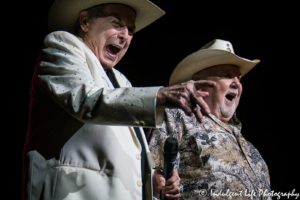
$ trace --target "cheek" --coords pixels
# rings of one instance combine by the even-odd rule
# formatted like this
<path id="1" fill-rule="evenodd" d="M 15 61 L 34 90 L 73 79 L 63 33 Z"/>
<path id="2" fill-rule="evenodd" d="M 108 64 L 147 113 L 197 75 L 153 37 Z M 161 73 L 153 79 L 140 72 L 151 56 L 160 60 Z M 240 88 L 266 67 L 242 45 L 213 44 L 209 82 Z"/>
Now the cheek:
<path id="1" fill-rule="evenodd" d="M 128 36 L 128 38 L 126 42 L 126 46 L 125 44 L 126 49 L 128 49 L 131 43 L 133 36 Z"/>
<path id="2" fill-rule="evenodd" d="M 239 95 L 237 101 L 238 104 L 241 97 L 242 91 L 243 90 L 242 86 L 242 84 L 239 88 Z"/>
<path id="3" fill-rule="evenodd" d="M 131 37 L 127 39 L 126 44 L 124 48 L 120 53 L 119 51 L 119 60 L 125 55 L 130 45 L 132 38 L 133 37 Z"/>
<path id="4" fill-rule="evenodd" d="M 127 48 L 125 49 L 123 49 L 120 53 L 119 51 L 118 57 L 118 61 L 120 61 L 126 53 L 127 52 Z"/>
<path id="5" fill-rule="evenodd" d="M 239 91 L 240 95 L 242 93 L 243 89 L 242 84 L 240 84 Z"/>
<path id="6" fill-rule="evenodd" d="M 225 90 L 226 92 L 226 87 L 223 86 L 225 85 L 219 84 L 217 83 L 215 87 L 213 89 L 215 94 L 219 99 L 224 96 Z"/>
<path id="7" fill-rule="evenodd" d="M 116 36 L 117 35 L 114 30 L 108 29 L 109 30 L 101 31 L 100 30 L 95 34 L 97 34 L 96 36 L 99 43 L 100 41 L 101 45 L 101 46 L 105 46 L 109 43 L 112 43 L 113 41 L 117 41 Z"/>
<path id="8" fill-rule="evenodd" d="M 223 100 L 222 93 L 221 93 L 219 88 L 218 87 L 214 87 L 212 88 L 207 88 L 207 90 L 205 91 L 209 92 L 209 96 L 206 98 L 210 99 L 208 100 L 214 104 L 218 104 L 222 103 Z"/>

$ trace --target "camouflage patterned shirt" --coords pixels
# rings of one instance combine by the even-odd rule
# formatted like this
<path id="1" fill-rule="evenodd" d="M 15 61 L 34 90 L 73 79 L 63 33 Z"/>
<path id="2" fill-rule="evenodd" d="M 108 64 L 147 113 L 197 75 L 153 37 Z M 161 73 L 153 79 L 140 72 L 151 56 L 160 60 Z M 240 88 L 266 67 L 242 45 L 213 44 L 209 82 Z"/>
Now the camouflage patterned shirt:
<path id="1" fill-rule="evenodd" d="M 241 122 L 234 116 L 227 124 L 221 121 L 213 115 L 204 116 L 204 122 L 199 124 L 194 116 L 187 116 L 181 109 L 166 109 L 164 122 L 161 129 L 152 129 L 148 137 L 150 150 L 156 167 L 163 167 L 163 149 L 164 143 L 167 137 L 174 137 L 178 139 L 179 145 L 179 150 L 175 166 L 178 170 L 184 189 L 181 199 L 187 200 L 218 199 L 272 199 L 271 195 L 270 182 L 268 168 L 265 162 L 256 148 L 241 135 Z"/>

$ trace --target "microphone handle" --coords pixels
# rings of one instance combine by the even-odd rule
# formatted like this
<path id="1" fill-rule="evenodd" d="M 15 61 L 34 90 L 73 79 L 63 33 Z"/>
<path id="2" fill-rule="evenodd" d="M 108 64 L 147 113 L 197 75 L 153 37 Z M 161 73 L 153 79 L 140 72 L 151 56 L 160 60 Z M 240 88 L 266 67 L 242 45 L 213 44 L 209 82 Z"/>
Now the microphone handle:
<path id="1" fill-rule="evenodd" d="M 175 160 L 173 161 L 168 161 L 164 159 L 164 164 L 163 175 L 166 181 L 170 178 L 171 178 L 172 174 L 173 174 L 173 170 L 175 165 Z M 160 190 L 160 199 L 163 200 L 167 200 L 169 199 L 165 197 L 165 193 L 164 195 Z"/>

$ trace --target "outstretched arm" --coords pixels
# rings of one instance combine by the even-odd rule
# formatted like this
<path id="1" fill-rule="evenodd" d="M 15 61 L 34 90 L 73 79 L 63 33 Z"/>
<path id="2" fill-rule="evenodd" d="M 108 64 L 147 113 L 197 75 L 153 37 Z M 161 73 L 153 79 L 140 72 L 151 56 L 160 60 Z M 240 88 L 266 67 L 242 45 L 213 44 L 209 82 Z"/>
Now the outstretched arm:
<path id="1" fill-rule="evenodd" d="M 157 95 L 157 106 L 163 106 L 167 108 L 179 108 L 183 110 L 186 114 L 190 116 L 194 113 L 198 121 L 201 123 L 203 122 L 203 117 L 199 109 L 202 108 L 206 114 L 210 114 L 210 109 L 206 103 L 203 98 L 209 96 L 208 92 L 200 90 L 201 86 L 207 86 L 214 87 L 216 82 L 205 80 L 196 81 L 190 80 L 190 81 L 173 86 L 160 88 Z"/>

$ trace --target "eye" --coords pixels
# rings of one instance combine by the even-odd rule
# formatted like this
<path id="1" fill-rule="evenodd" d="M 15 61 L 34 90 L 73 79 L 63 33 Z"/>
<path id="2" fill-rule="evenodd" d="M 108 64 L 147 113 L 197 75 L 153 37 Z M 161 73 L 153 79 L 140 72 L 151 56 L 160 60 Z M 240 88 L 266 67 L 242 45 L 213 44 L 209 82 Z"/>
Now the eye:
<path id="1" fill-rule="evenodd" d="M 230 73 L 228 73 L 223 76 L 226 78 L 231 78 L 232 77 Z"/>
<path id="2" fill-rule="evenodd" d="M 117 28 L 121 26 L 120 22 L 116 21 L 112 21 L 113 26 Z"/>
<path id="3" fill-rule="evenodd" d="M 128 34 L 131 36 L 133 36 L 134 32 L 134 30 L 132 29 L 128 29 Z"/>

